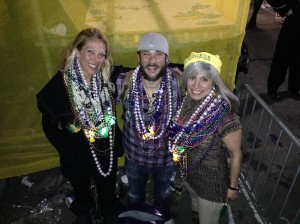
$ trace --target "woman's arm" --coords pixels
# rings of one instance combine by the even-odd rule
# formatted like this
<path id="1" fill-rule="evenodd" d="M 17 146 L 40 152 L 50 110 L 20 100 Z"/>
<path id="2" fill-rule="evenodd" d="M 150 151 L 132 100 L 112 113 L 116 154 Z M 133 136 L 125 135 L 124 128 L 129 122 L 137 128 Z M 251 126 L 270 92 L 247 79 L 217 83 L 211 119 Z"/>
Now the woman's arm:
<path id="1" fill-rule="evenodd" d="M 222 140 L 225 144 L 228 149 L 230 157 L 230 186 L 228 186 L 228 190 L 227 195 L 228 200 L 234 200 L 238 195 L 238 189 L 237 191 L 238 186 L 239 176 L 240 174 L 242 157 L 241 146 L 242 130 L 240 129 L 238 130 L 230 133 L 223 137 Z"/>

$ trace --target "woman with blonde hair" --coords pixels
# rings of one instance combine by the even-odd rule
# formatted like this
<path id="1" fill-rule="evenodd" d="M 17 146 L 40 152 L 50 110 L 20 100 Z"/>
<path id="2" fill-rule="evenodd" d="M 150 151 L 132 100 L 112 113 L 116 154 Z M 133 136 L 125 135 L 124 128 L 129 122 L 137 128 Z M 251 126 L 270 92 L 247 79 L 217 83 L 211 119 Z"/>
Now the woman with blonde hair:
<path id="1" fill-rule="evenodd" d="M 64 176 L 67 177 L 73 187 L 75 198 L 69 207 L 77 217 L 75 221 L 76 224 L 94 223 L 96 204 L 101 208 L 101 212 L 104 219 L 103 222 L 108 224 L 117 223 L 115 192 L 118 154 L 116 145 L 114 144 L 116 135 L 121 136 L 116 123 L 115 104 L 112 95 L 115 86 L 110 82 L 111 66 L 111 52 L 107 38 L 100 30 L 93 28 L 87 28 L 80 32 L 68 48 L 61 68 L 37 95 L 38 107 L 42 114 L 42 123 L 44 132 L 50 142 L 58 152 L 60 156 L 61 169 Z M 91 180 L 95 183 L 98 198 L 95 203 L 91 189 Z"/>

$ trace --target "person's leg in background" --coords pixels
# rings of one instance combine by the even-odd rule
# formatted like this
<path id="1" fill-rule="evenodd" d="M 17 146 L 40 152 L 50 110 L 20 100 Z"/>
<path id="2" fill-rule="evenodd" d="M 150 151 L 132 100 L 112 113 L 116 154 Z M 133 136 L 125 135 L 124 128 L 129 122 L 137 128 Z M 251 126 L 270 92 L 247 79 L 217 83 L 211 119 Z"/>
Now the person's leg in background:
<path id="1" fill-rule="evenodd" d="M 264 0 L 254 0 L 253 11 L 247 27 L 248 28 L 257 28 L 256 23 L 258 13 L 262 5 Z"/>
<path id="2" fill-rule="evenodd" d="M 279 100 L 278 90 L 282 83 L 284 82 L 287 71 L 290 61 L 290 52 L 289 54 L 290 49 L 288 45 L 289 45 L 289 35 L 290 35 L 289 31 L 290 27 L 289 20 L 291 18 L 287 18 L 283 24 L 279 34 L 278 37 L 272 61 L 268 79 L 267 84 L 268 93 L 269 97 L 273 100 Z"/>
<path id="3" fill-rule="evenodd" d="M 300 55 L 299 55 L 294 58 L 290 65 L 289 70 L 288 88 L 289 92 L 298 100 L 300 100 L 300 76 L 299 71 Z"/>
<path id="4" fill-rule="evenodd" d="M 291 21 L 286 21 L 291 23 L 290 28 L 290 41 L 289 39 L 290 47 L 290 53 L 291 55 L 290 60 L 289 73 L 288 86 L 288 90 L 292 93 L 295 98 L 299 100 L 300 98 L 300 92 L 299 94 L 300 88 L 300 66 L 299 68 L 300 62 L 300 18 L 296 17 L 292 18 L 292 14 L 291 17 L 289 16 L 286 18 L 290 17 Z"/>

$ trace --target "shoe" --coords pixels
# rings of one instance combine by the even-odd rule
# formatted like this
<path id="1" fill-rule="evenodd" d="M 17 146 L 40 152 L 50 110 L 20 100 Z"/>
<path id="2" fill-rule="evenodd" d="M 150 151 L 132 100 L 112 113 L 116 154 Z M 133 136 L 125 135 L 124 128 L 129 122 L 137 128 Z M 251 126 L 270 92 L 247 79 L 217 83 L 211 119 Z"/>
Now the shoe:
<path id="1" fill-rule="evenodd" d="M 279 95 L 277 94 L 279 93 L 274 92 L 276 93 L 268 93 L 269 98 L 273 100 L 274 101 L 279 101 L 280 99 Z"/>

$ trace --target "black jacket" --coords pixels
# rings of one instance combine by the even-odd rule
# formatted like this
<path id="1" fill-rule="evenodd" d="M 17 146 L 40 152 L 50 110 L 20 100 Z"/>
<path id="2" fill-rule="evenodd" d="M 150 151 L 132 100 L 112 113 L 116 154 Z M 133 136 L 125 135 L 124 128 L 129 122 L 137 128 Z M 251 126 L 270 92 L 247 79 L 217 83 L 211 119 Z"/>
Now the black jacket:
<path id="1" fill-rule="evenodd" d="M 62 170 L 65 176 L 67 176 L 67 172 L 78 169 L 82 166 L 94 167 L 95 162 L 92 156 L 88 142 L 86 139 L 82 130 L 74 134 L 70 133 L 69 132 L 66 127 L 68 123 L 73 121 L 74 117 L 69 100 L 67 91 L 65 87 L 62 72 L 58 71 L 53 77 L 37 95 L 37 104 L 38 108 L 42 114 L 42 124 L 44 132 L 50 142 L 60 154 L 60 161 Z M 114 151 L 115 158 L 114 161 L 117 161 L 117 156 L 121 156 L 123 152 L 121 143 L 122 133 L 116 124 L 115 144 Z M 99 140 L 98 145 L 107 148 L 109 147 L 109 142 L 108 138 Z"/>

